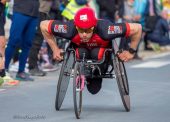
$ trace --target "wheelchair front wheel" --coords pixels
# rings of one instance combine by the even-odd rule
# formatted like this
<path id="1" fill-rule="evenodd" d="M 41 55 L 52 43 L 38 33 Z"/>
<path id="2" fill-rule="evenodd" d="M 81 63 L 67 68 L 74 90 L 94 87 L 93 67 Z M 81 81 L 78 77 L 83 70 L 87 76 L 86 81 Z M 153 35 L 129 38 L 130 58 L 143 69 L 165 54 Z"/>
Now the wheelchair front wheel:
<path id="1" fill-rule="evenodd" d="M 74 106 L 75 114 L 77 119 L 80 119 L 80 115 L 82 110 L 82 88 L 81 90 L 82 80 L 83 80 L 81 76 L 80 67 L 80 63 L 77 62 L 75 65 L 74 71 L 73 84 L 73 98 Z"/>
<path id="2" fill-rule="evenodd" d="M 115 73 L 118 86 L 121 98 L 126 111 L 128 111 L 126 112 L 130 111 L 130 100 L 129 91 L 129 87 L 127 75 L 125 67 L 123 62 L 118 59 L 118 57 L 114 57 L 116 58 L 113 60 L 114 69 Z"/>

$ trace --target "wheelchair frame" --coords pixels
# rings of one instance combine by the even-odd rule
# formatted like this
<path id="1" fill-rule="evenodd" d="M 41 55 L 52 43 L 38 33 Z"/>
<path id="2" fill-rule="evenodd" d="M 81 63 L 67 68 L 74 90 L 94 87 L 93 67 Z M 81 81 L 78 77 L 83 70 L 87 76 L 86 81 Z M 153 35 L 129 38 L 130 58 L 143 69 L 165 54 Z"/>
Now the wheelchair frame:
<path id="1" fill-rule="evenodd" d="M 79 120 L 82 109 L 82 94 L 85 84 L 85 73 L 83 68 L 87 65 L 93 65 L 93 66 L 104 63 L 105 57 L 105 52 L 103 58 L 100 62 L 89 62 L 84 59 L 82 60 L 81 61 L 76 59 L 75 53 L 74 49 L 69 47 L 69 44 L 67 49 L 66 47 L 65 55 L 64 53 L 64 58 L 61 69 L 58 81 L 57 87 L 57 91 L 55 105 L 56 110 L 60 110 L 62 104 L 68 87 L 70 78 L 72 73 L 72 69 L 74 69 L 73 82 L 73 93 L 74 109 L 76 118 Z M 124 107 L 127 112 L 130 111 L 130 104 L 129 87 L 127 75 L 125 67 L 123 61 L 122 61 L 117 57 L 117 53 L 119 50 L 116 41 L 112 41 L 112 47 L 114 48 L 109 48 L 105 50 L 111 52 L 111 63 L 112 69 L 106 73 L 102 75 L 101 74 L 98 76 L 96 77 L 107 78 L 116 78 L 120 94 Z M 91 77 L 93 78 L 93 74 Z M 113 73 L 114 70 L 114 75 Z"/>

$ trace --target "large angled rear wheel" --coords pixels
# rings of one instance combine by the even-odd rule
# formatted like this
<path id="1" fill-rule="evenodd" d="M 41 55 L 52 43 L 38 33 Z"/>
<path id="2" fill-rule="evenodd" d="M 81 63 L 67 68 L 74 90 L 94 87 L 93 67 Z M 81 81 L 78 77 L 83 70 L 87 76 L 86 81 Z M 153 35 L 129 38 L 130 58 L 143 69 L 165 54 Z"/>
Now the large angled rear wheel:
<path id="1" fill-rule="evenodd" d="M 65 55 L 64 62 L 63 60 L 62 66 L 60 72 L 59 78 L 57 86 L 57 91 L 55 105 L 56 110 L 59 110 L 62 104 L 65 97 L 66 93 L 69 83 L 72 70 L 75 61 L 74 60 L 74 53 L 72 52 L 67 52 Z"/>
<path id="2" fill-rule="evenodd" d="M 130 111 L 130 100 L 129 91 L 129 87 L 127 75 L 125 67 L 123 62 L 118 59 L 118 57 L 114 57 L 116 58 L 113 60 L 114 69 L 115 73 L 118 86 L 122 101 L 126 111 L 128 111 L 126 112 Z"/>

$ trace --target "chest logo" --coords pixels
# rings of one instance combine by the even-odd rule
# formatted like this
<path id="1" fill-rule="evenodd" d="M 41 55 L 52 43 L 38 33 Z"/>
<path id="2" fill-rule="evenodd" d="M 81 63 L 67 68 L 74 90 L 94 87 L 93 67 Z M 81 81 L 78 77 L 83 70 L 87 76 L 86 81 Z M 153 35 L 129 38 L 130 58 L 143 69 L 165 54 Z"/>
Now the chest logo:
<path id="1" fill-rule="evenodd" d="M 95 47 L 99 45 L 96 43 L 87 43 L 87 46 L 90 47 Z"/>

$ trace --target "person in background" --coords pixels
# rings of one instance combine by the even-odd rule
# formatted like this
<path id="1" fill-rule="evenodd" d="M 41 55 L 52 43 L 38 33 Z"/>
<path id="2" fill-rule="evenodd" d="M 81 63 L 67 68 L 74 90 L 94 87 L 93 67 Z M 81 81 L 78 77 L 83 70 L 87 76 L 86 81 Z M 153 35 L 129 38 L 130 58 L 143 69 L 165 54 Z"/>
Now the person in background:
<path id="1" fill-rule="evenodd" d="M 99 6 L 99 17 L 102 19 L 108 19 L 113 22 L 115 22 L 115 18 L 116 6 L 116 0 L 96 0 L 96 1 Z"/>
<path id="2" fill-rule="evenodd" d="M 115 17 L 115 22 L 119 22 L 117 23 L 122 22 L 122 20 L 124 12 L 124 0 L 115 0 L 116 7 L 114 8 L 116 8 Z"/>
<path id="3" fill-rule="evenodd" d="M 4 56 L 6 43 L 5 34 L 4 26 L 5 24 L 5 14 L 4 16 L 5 5 L 7 1 L 5 0 L 1 0 L 0 3 L 0 83 L 1 81 L 0 85 L 4 84 L 5 85 L 15 85 L 19 84 L 19 81 L 17 80 L 12 79 L 9 75 L 10 74 L 6 73 L 4 66 L 5 58 Z"/>
<path id="4" fill-rule="evenodd" d="M 61 13 L 65 7 L 65 3 L 66 5 L 65 1 L 67 0 L 52 0 L 52 5 L 51 5 L 49 13 L 50 19 L 58 19 L 62 20 L 62 16 Z"/>
<path id="5" fill-rule="evenodd" d="M 162 0 L 163 11 L 164 10 L 166 10 L 168 13 L 168 20 L 170 23 L 170 0 Z"/>
<path id="6" fill-rule="evenodd" d="M 68 20 L 73 20 L 76 12 L 81 8 L 82 8 L 86 6 L 88 6 L 88 4 L 90 0 L 70 0 L 69 2 L 64 9 L 61 14 L 62 14 L 62 16 Z"/>
<path id="7" fill-rule="evenodd" d="M 160 50 L 164 51 L 169 50 L 170 50 L 170 41 L 169 37 L 168 33 L 169 35 L 169 31 L 170 27 L 169 29 L 168 18 L 168 12 L 164 10 L 163 10 L 161 14 L 161 18 L 160 16 L 158 20 L 157 21 L 157 22 L 155 26 L 155 30 L 154 28 L 153 32 L 149 33 L 147 37 L 151 42 L 155 42 L 156 43 L 160 46 Z"/>
<path id="8" fill-rule="evenodd" d="M 16 79 L 23 81 L 33 81 L 33 78 L 30 77 L 29 74 L 25 73 L 25 67 L 29 53 L 30 47 L 31 49 L 33 39 L 35 34 L 36 28 L 38 21 L 38 15 L 39 1 L 37 0 L 14 0 L 13 12 L 13 16 L 12 25 L 11 24 L 9 39 L 5 53 L 5 69 L 8 70 L 9 68 L 10 63 L 16 48 L 16 47 L 20 47 L 21 51 L 22 50 L 19 56 L 19 66 L 18 71 L 16 75 Z"/>
<path id="9" fill-rule="evenodd" d="M 152 47 L 148 40 L 147 35 L 152 32 L 155 28 L 155 25 L 158 19 L 158 17 L 160 14 L 162 10 L 162 2 L 159 0 L 147 0 L 147 2 L 145 12 L 145 22 L 144 29 L 143 29 L 145 33 L 144 34 L 144 49 L 147 50 L 153 50 L 153 45 Z"/>
<path id="10" fill-rule="evenodd" d="M 145 12 L 147 5 L 147 0 L 134 0 L 134 10 L 136 17 L 135 15 L 134 19 L 135 17 L 134 22 L 140 23 L 142 26 L 142 31 L 145 25 L 145 16 L 146 18 Z M 142 59 L 141 56 L 140 58 L 137 52 L 134 58 L 137 59 Z M 143 40 L 144 34 L 145 36 L 145 34 L 143 30 L 141 41 L 140 42 L 144 41 Z M 139 43 L 137 50 L 139 53 L 139 47 L 141 43 Z"/>
<path id="11" fill-rule="evenodd" d="M 28 59 L 29 69 L 29 73 L 34 76 L 45 76 L 46 74 L 46 72 L 43 72 L 40 68 L 39 70 L 38 61 L 38 54 L 39 52 L 44 39 L 40 29 L 40 22 L 44 20 L 49 19 L 49 16 L 48 15 L 51 7 L 52 1 L 53 0 L 39 0 L 40 5 L 39 10 L 39 21 L 37 26 L 37 30 L 35 34 L 35 38 L 34 36 L 32 47 L 31 47 Z"/>

